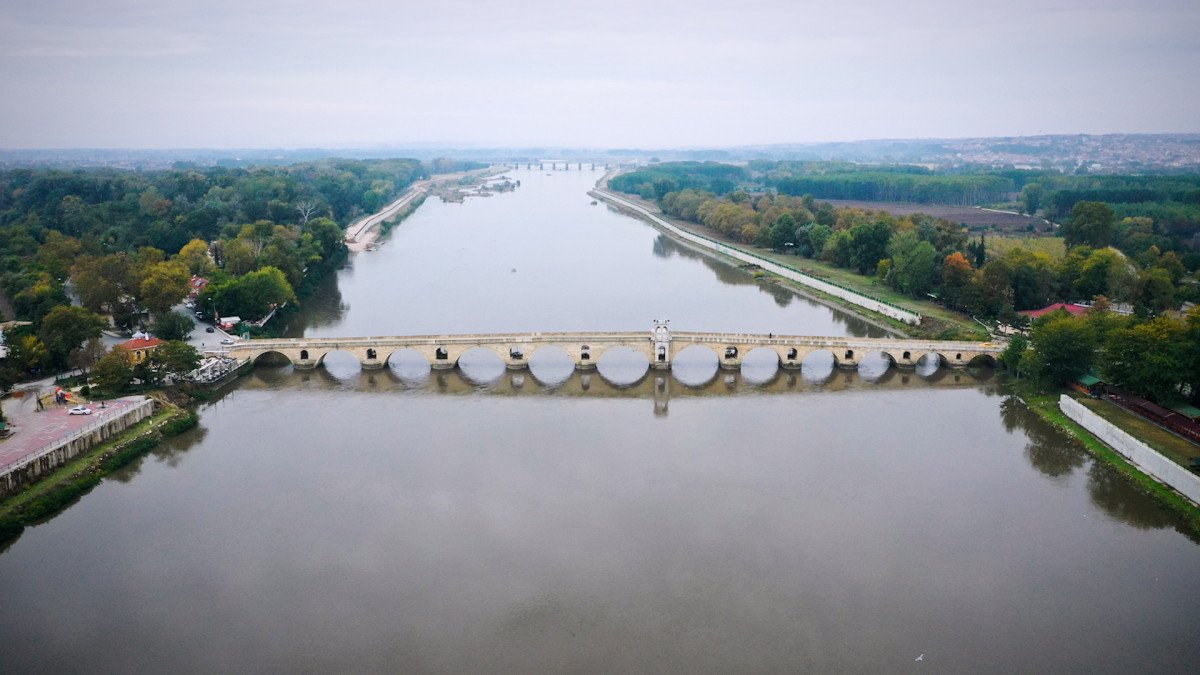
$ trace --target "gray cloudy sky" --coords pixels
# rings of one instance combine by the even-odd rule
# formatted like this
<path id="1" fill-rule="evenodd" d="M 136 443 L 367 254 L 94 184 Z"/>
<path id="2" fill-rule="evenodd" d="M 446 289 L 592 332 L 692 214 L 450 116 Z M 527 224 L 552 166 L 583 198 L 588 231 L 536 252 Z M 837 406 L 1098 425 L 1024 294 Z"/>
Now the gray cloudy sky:
<path id="1" fill-rule="evenodd" d="M 883 138 L 1200 130 L 1200 0 L 936 0 L 811 2 L 606 0 L 507 1 L 239 0 L 0 0 L 0 147 L 269 147 L 366 145 L 423 142 L 512 145 L 697 146 Z"/>

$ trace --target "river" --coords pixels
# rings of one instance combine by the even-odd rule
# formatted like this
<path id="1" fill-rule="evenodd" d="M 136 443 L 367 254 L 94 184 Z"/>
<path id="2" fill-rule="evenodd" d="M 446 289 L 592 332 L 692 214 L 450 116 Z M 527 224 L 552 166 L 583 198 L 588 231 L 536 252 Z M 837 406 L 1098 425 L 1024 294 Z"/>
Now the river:
<path id="1" fill-rule="evenodd" d="M 430 672 L 1028 671 L 1185 672 L 1200 660 L 1200 545 L 1177 530 L 1177 520 L 1023 408 L 991 371 L 887 370 L 875 359 L 858 372 L 837 370 L 817 357 L 800 372 L 777 373 L 767 359 L 750 359 L 743 373 L 719 372 L 713 356 L 689 349 L 672 374 L 650 373 L 629 354 L 602 358 L 599 372 L 581 375 L 550 351 L 535 354 L 532 372 L 508 372 L 488 353 L 468 353 L 461 371 L 434 373 L 402 352 L 386 370 L 363 373 L 349 354 L 335 353 L 315 372 L 262 366 L 201 408 L 201 425 L 105 482 L 56 517 L 27 531 L 0 554 L 0 640 L 4 672 L 92 671 L 399 670 Z M 645 224 L 591 203 L 586 193 L 599 173 L 519 171 L 517 191 L 450 205 L 431 198 L 373 251 L 359 255 L 311 300 L 290 331 L 298 335 L 374 335 L 461 332 L 649 330 L 653 319 L 670 319 L 676 329 L 879 336 L 879 329 L 680 247 Z"/>

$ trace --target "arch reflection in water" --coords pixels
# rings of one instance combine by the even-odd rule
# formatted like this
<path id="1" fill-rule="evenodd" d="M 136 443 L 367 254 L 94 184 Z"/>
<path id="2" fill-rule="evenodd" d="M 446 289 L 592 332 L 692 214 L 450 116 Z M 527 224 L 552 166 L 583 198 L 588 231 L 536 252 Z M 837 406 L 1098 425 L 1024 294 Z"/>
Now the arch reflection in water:
<path id="1" fill-rule="evenodd" d="M 825 379 L 815 381 L 799 371 L 779 371 L 767 381 L 748 379 L 739 372 L 718 369 L 710 363 L 712 375 L 700 383 L 681 381 L 675 371 L 656 371 L 648 369 L 643 355 L 639 372 L 637 359 L 628 357 L 599 372 L 570 371 L 567 375 L 548 384 L 530 373 L 507 370 L 497 356 L 492 362 L 482 358 L 471 370 L 432 371 L 422 380 L 407 378 L 400 369 L 394 367 L 376 371 L 360 371 L 356 376 L 340 377 L 321 369 L 297 370 L 287 367 L 256 369 L 226 391 L 234 391 L 240 387 L 265 389 L 304 388 L 333 388 L 385 394 L 390 393 L 468 395 L 571 396 L 651 399 L 658 414 L 667 414 L 669 399 L 756 393 L 778 394 L 824 391 L 977 387 L 991 380 L 995 372 L 986 368 L 953 371 L 952 376 L 923 378 L 895 369 L 889 369 L 878 378 L 867 378 L 852 370 L 830 368 Z M 621 379 L 609 378 L 614 371 Z"/>
<path id="2" fill-rule="evenodd" d="M 464 351 L 457 361 L 458 369 L 465 379 L 476 385 L 492 385 L 499 381 L 501 377 L 506 371 L 506 366 L 504 362 L 493 350 L 479 347 L 474 347 Z"/>
<path id="3" fill-rule="evenodd" d="M 743 357 L 740 370 L 743 381 L 759 385 L 766 384 L 778 377 L 781 371 L 781 367 L 779 354 L 773 348 L 757 347 L 748 351 Z"/>
<path id="4" fill-rule="evenodd" d="M 528 359 L 530 375 L 541 385 L 551 387 L 559 385 L 568 380 L 575 369 L 575 364 L 570 354 L 562 348 L 555 345 L 547 345 L 537 349 Z M 590 350 L 584 350 L 588 355 L 590 361 Z"/>
<path id="5" fill-rule="evenodd" d="M 319 367 L 323 366 L 322 370 L 335 378 L 345 380 L 354 379 L 362 370 L 361 365 L 355 355 L 349 352 L 340 350 L 331 350 L 325 353 L 318 364 Z"/>
<path id="6" fill-rule="evenodd" d="M 387 358 L 387 364 L 392 373 L 403 381 L 418 384 L 422 382 L 429 376 L 431 369 L 428 359 L 417 350 L 406 348 L 394 351 Z"/>

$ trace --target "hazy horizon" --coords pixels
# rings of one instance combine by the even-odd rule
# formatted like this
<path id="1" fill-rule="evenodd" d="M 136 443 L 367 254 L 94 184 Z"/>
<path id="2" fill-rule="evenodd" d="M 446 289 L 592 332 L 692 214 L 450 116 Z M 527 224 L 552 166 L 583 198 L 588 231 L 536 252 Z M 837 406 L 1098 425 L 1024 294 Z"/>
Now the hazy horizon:
<path id="1" fill-rule="evenodd" d="M 33 5 L 10 3 L 0 11 L 0 51 L 9 67 L 1 72 L 0 147 L 14 149 L 178 149 L 463 147 L 710 148 L 751 145 L 1077 134 L 1196 133 L 1200 98 L 1192 84 L 1200 66 L 1200 5 L 1182 0 L 1059 0 L 1047 4 L 1020 0 L 1001 7 L 932 0 L 905 4 L 862 2 L 831 7 L 809 3 L 769 2 L 664 4 L 617 1 L 602 5 L 568 6 L 555 2 L 337 3 L 296 2 L 284 7 L 259 0 L 180 5 L 124 0 L 90 3 L 50 0 Z"/>

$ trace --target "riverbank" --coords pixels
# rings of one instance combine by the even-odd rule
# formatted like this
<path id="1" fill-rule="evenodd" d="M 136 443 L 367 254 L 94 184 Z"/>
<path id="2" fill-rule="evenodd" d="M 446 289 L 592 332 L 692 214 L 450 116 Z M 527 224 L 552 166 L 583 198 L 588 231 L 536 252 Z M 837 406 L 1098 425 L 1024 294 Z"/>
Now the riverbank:
<path id="1" fill-rule="evenodd" d="M 178 435 L 199 423 L 196 413 L 159 400 L 160 409 L 149 417 L 127 428 L 120 434 L 79 455 L 42 479 L 0 502 L 0 547 L 20 536 L 25 527 L 34 525 L 55 515 L 97 485 L 106 477 L 152 450 L 163 440 Z"/>
<path id="2" fill-rule="evenodd" d="M 714 241 L 703 235 L 696 234 L 677 224 L 650 212 L 648 208 L 618 196 L 605 189 L 599 188 L 588 193 L 621 212 L 644 221 L 689 249 L 728 265 L 745 268 L 749 264 L 756 268 L 755 275 L 784 287 L 817 303 L 845 313 L 898 337 L 913 337 L 915 326 L 882 313 L 864 311 L 863 302 L 879 306 L 882 311 L 898 311 L 900 316 L 907 314 L 898 307 L 886 308 L 886 304 L 866 296 L 854 303 L 831 294 L 835 292 L 851 295 L 856 295 L 853 291 L 826 284 L 831 292 L 827 294 L 813 284 L 800 283 L 785 276 L 788 271 L 738 247 Z M 697 245 L 697 240 L 712 245 L 706 246 Z M 604 183 L 609 176 L 605 175 L 597 185 Z M 748 264 L 747 259 L 755 262 Z M 822 283 L 814 278 L 813 282 Z"/>
<path id="3" fill-rule="evenodd" d="M 378 212 L 364 217 L 348 226 L 346 236 L 346 246 L 352 252 L 365 251 L 379 239 L 389 228 L 384 226 L 385 221 L 395 223 L 407 216 L 417 209 L 431 190 L 440 185 L 473 177 L 484 180 L 506 172 L 509 168 L 500 166 L 491 166 L 484 169 L 440 175 L 416 182 L 409 186 L 403 195 L 386 206 Z"/>
<path id="4" fill-rule="evenodd" d="M 935 339 L 957 339 L 986 340 L 991 337 L 984 328 L 969 318 L 935 303 L 915 300 L 875 285 L 873 280 L 814 260 L 802 259 L 736 243 L 697 224 L 684 222 L 666 216 L 653 204 L 630 195 L 618 195 L 607 189 L 607 181 L 615 174 L 609 173 L 600 179 L 592 196 L 647 222 L 681 242 L 690 237 L 709 243 L 712 247 L 691 247 L 705 254 L 728 262 L 731 258 L 721 255 L 722 249 L 728 249 L 737 266 L 749 259 L 792 290 L 824 304 L 852 314 L 859 318 L 899 335 Z M 870 288 L 859 288 L 869 280 Z M 802 261 L 804 268 L 796 267 Z"/>
<path id="5" fill-rule="evenodd" d="M 1059 395 L 1063 392 L 1045 393 L 1036 391 L 1027 383 L 1015 383 L 1013 387 L 1019 400 L 1031 411 L 1075 440 L 1094 458 L 1114 470 L 1140 491 L 1154 498 L 1159 504 L 1177 515 L 1183 520 L 1186 530 L 1181 530 L 1195 541 L 1200 542 L 1200 508 L 1174 490 L 1143 472 L 1113 449 L 1066 415 L 1059 407 Z"/>

